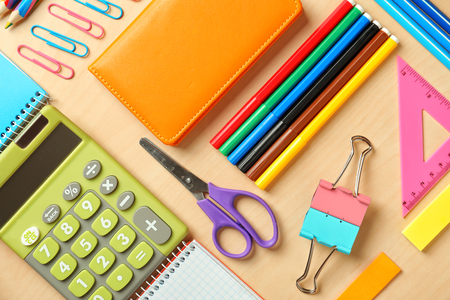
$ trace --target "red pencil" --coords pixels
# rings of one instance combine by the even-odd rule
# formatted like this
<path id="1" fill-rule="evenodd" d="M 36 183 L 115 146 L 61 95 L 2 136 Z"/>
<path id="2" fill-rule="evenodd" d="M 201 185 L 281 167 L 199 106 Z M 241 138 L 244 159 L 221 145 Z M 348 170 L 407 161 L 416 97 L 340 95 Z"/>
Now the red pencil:
<path id="1" fill-rule="evenodd" d="M 209 143 L 218 149 L 237 129 L 273 92 L 294 70 L 316 47 L 335 27 L 352 8 L 356 3 L 352 0 L 344 0 L 329 16 L 296 51 L 280 68 L 264 85 L 233 117 L 212 139 Z"/>

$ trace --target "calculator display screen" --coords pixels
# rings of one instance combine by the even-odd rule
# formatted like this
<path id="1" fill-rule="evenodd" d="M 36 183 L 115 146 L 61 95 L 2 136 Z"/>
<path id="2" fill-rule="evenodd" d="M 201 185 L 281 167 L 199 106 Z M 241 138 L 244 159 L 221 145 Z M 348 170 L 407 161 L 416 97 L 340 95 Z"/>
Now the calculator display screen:
<path id="1" fill-rule="evenodd" d="M 82 140 L 67 127 L 64 124 L 60 123 L 5 183 L 0 189 L 0 229 L 14 214 L 41 185 L 56 169 L 68 156 L 77 146 Z"/>

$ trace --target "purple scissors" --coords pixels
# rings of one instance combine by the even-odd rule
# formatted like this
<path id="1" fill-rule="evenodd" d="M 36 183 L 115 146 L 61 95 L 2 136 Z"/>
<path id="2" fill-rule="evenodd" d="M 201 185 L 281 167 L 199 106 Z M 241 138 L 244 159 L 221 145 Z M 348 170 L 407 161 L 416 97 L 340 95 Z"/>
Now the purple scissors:
<path id="1" fill-rule="evenodd" d="M 247 256 L 250 252 L 252 248 L 252 238 L 260 246 L 264 248 L 269 248 L 275 245 L 278 239 L 278 226 L 273 212 L 264 200 L 252 193 L 244 191 L 221 188 L 216 186 L 211 183 L 206 183 L 184 168 L 175 161 L 146 138 L 142 138 L 139 144 L 188 189 L 193 195 L 197 199 L 197 203 L 210 219 L 213 223 L 212 235 L 214 244 L 220 253 L 231 258 L 242 258 Z M 273 226 L 273 235 L 271 239 L 266 241 L 262 239 L 244 217 L 238 212 L 234 206 L 234 201 L 239 196 L 246 196 L 254 199 L 263 205 L 268 212 L 272 220 Z M 247 243 L 246 248 L 242 253 L 238 254 L 229 253 L 223 249 L 218 241 L 217 236 L 220 229 L 226 227 L 237 229 L 244 237 Z M 207 192 L 210 197 L 216 201 L 220 206 L 236 219 L 236 221 L 231 218 L 221 209 L 205 196 Z"/>

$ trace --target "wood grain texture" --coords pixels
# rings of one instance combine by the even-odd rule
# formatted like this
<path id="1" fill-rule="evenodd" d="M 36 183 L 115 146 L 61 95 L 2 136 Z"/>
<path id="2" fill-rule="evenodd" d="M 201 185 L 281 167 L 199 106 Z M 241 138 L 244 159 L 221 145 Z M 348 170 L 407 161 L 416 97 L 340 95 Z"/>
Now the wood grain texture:
<path id="1" fill-rule="evenodd" d="M 357 1 L 371 15 L 400 39 L 400 45 L 309 144 L 265 191 L 260 190 L 219 152 L 210 145 L 209 141 L 248 99 L 254 94 L 317 27 L 338 4 L 340 0 L 321 1 L 303 0 L 304 13 L 177 147 L 164 146 L 87 70 L 87 66 L 117 37 L 150 1 L 135 2 L 128 0 L 116 2 L 124 8 L 124 17 L 116 21 L 99 14 L 73 1 L 60 0 L 59 3 L 101 24 L 106 30 L 105 38 L 97 40 L 58 19 L 50 16 L 46 10 L 49 2 L 42 2 L 27 20 L 9 30 L 0 30 L 0 49 L 4 52 L 55 98 L 53 104 L 84 130 L 170 209 L 190 227 L 190 238 L 195 238 L 216 255 L 265 299 L 334 299 L 383 251 L 403 270 L 379 295 L 376 299 L 450 299 L 448 284 L 450 278 L 447 242 L 450 237 L 450 230 L 446 229 L 421 253 L 400 233 L 450 182 L 450 174 L 444 177 L 404 220 L 401 216 L 401 200 L 396 55 L 399 55 L 446 97 L 450 99 L 449 71 L 372 0 Z M 311 242 L 298 236 L 306 212 L 320 179 L 333 181 L 341 170 L 350 150 L 350 137 L 357 134 L 364 135 L 372 141 L 375 151 L 366 158 L 359 192 L 373 198 L 350 256 L 334 254 L 319 278 L 319 292 L 314 296 L 307 296 L 296 290 L 295 281 L 303 272 Z M 211 237 L 211 222 L 195 203 L 190 194 L 167 172 L 139 146 L 138 139 L 144 136 L 148 137 L 196 175 L 219 186 L 248 190 L 257 194 L 267 201 L 277 216 L 280 229 L 280 241 L 272 250 L 255 247 L 250 257 L 241 261 L 222 257 L 214 247 Z M 63 299 L 60 295 L 0 241 L 0 299 L 17 299 L 18 290 L 35 299 Z M 30 28 L 36 24 L 50 28 L 87 44 L 91 48 L 88 58 L 79 58 L 46 45 L 31 35 Z M 73 80 L 63 80 L 22 58 L 15 51 L 22 42 L 70 65 L 76 70 Z M 244 198 L 238 202 L 238 208 L 245 211 L 260 232 L 267 228 L 268 218 L 260 208 Z M 236 250 L 243 247 L 243 239 L 226 230 L 220 239 L 230 245 L 227 249 Z M 356 172 L 356 160 L 340 182 L 342 186 L 353 189 Z M 317 246 L 311 272 L 316 270 L 329 251 L 325 246 Z M 434 0 L 434 4 L 450 16 L 450 1 Z"/>

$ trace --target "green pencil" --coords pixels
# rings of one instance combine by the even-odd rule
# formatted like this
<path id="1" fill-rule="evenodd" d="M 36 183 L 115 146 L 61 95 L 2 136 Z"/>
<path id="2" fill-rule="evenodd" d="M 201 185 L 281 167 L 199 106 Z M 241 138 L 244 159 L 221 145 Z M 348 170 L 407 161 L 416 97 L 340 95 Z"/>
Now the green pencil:
<path id="1" fill-rule="evenodd" d="M 317 47 L 272 94 L 230 137 L 219 149 L 220 152 L 226 156 L 228 156 L 239 144 L 261 121 L 295 86 L 334 45 L 353 24 L 364 12 L 364 10 L 360 5 L 356 5 L 327 36 Z"/>

